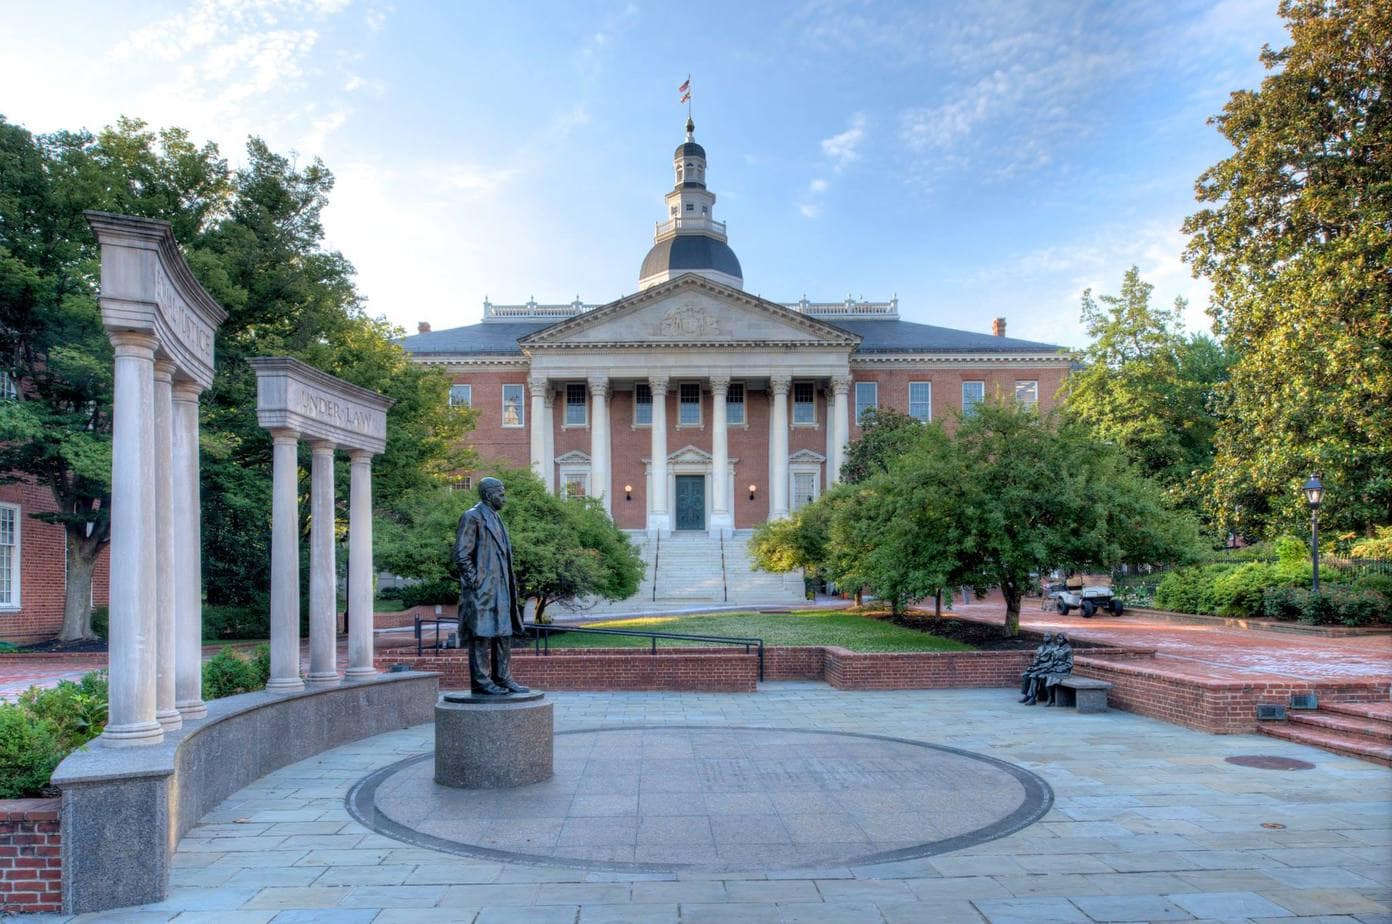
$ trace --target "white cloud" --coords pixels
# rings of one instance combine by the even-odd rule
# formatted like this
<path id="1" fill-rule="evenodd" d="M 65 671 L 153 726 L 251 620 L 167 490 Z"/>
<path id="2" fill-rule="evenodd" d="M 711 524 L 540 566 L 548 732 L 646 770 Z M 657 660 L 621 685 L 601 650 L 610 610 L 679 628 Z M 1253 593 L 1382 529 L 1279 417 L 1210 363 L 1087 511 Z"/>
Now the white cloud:
<path id="1" fill-rule="evenodd" d="M 823 154 L 832 162 L 835 169 L 839 171 L 860 158 L 860 148 L 865 139 L 866 118 L 864 113 L 858 112 L 852 116 L 850 127 L 842 132 L 822 140 L 820 144 Z"/>

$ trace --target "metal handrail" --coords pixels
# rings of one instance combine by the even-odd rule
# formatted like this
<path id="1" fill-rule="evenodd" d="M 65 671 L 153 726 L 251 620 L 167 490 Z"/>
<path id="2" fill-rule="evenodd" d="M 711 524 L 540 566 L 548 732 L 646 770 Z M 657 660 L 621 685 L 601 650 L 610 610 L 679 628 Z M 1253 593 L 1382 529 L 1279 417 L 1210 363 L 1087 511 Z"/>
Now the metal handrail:
<path id="1" fill-rule="evenodd" d="M 656 655 L 658 639 L 705 642 L 705 643 L 739 645 L 743 646 L 746 654 L 751 653 L 751 648 L 757 647 L 758 669 L 758 679 L 763 682 L 765 673 L 765 655 L 763 638 L 728 637 L 652 632 L 638 630 L 569 626 L 556 626 L 545 624 L 526 627 L 535 633 L 535 652 L 540 655 L 549 655 L 549 637 L 553 631 L 563 633 L 575 632 L 606 635 L 641 637 L 649 638 L 651 642 L 650 654 Z"/>
<path id="2" fill-rule="evenodd" d="M 424 649 L 423 645 L 422 628 L 423 623 L 433 623 L 435 628 L 435 642 L 431 650 L 440 650 L 440 624 L 445 623 L 453 624 L 458 629 L 458 618 L 450 618 L 424 619 L 417 615 L 414 620 L 414 634 L 417 645 L 417 657 L 421 657 Z"/>

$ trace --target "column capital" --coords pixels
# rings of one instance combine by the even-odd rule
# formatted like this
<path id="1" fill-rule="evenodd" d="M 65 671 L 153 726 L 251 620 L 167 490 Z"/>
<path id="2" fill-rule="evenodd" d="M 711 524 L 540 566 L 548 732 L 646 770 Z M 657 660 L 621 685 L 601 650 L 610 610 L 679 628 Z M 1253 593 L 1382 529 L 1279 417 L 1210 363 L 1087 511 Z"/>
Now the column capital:
<path id="1" fill-rule="evenodd" d="M 108 339 L 112 343 L 116 356 L 133 356 L 152 360 L 159 341 L 153 334 L 142 331 L 116 330 L 108 330 Z"/>
<path id="2" fill-rule="evenodd" d="M 325 454 L 332 455 L 335 451 L 337 447 L 335 443 L 329 440 L 314 440 L 309 443 L 313 455 L 321 455 Z"/>
<path id="3" fill-rule="evenodd" d="M 174 401 L 180 401 L 197 403 L 204 389 L 202 385 L 190 378 L 175 375 L 172 388 Z"/>
<path id="4" fill-rule="evenodd" d="M 372 451 L 364 449 L 356 449 L 349 452 L 349 456 L 350 464 L 355 465 L 365 464 L 370 465 L 374 454 Z"/>
<path id="5" fill-rule="evenodd" d="M 160 355 L 154 362 L 154 377 L 157 382 L 168 383 L 172 383 L 174 373 L 177 367 L 173 361 Z"/>
<path id="6" fill-rule="evenodd" d="M 775 375 L 770 377 L 770 384 L 772 392 L 776 396 L 782 396 L 787 394 L 790 389 L 791 383 L 791 375 Z"/>
<path id="7" fill-rule="evenodd" d="M 726 375 L 713 375 L 708 378 L 713 393 L 718 394 L 727 394 L 730 383 L 730 376 Z"/>
<path id="8" fill-rule="evenodd" d="M 651 375 L 648 379 L 650 389 L 654 397 L 661 396 L 665 396 L 668 390 L 670 378 L 665 375 Z"/>
<path id="9" fill-rule="evenodd" d="M 288 428 L 274 428 L 269 430 L 274 445 L 297 444 L 300 439 L 300 435 L 299 431 Z"/>
<path id="10" fill-rule="evenodd" d="M 602 397 L 606 395 L 609 389 L 609 379 L 607 375 L 592 375 L 587 380 L 588 386 L 592 395 L 598 397 Z"/>
<path id="11" fill-rule="evenodd" d="M 849 393 L 853 380 L 849 375 L 847 376 L 837 376 L 832 378 L 831 382 L 832 392 L 837 395 L 845 395 Z"/>
<path id="12" fill-rule="evenodd" d="M 539 396 L 544 397 L 549 384 L 548 378 L 544 376 L 530 376 L 527 380 L 527 386 L 529 391 L 534 397 Z"/>

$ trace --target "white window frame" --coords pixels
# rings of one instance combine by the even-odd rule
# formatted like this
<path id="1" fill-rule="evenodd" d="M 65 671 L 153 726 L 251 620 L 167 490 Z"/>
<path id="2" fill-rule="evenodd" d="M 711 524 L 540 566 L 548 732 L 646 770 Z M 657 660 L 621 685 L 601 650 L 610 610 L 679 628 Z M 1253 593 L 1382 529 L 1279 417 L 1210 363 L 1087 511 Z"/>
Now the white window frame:
<path id="1" fill-rule="evenodd" d="M 17 400 L 19 396 L 17 383 L 12 372 L 8 370 L 0 370 L 0 400 Z"/>
<path id="2" fill-rule="evenodd" d="M 932 418 L 932 385 L 931 381 L 910 381 L 908 384 L 908 410 L 909 416 L 924 423 L 931 422 Z M 925 386 L 927 390 L 926 406 L 927 404 L 927 414 L 923 417 L 919 417 L 914 414 L 914 405 L 913 392 L 915 386 Z"/>
<path id="3" fill-rule="evenodd" d="M 13 518 L 13 541 L 10 562 L 10 574 L 11 600 L 0 600 L 0 611 L 13 611 L 21 609 L 22 593 L 21 581 L 22 569 L 22 511 L 20 505 L 0 502 L 0 510 L 7 511 Z"/>
<path id="4" fill-rule="evenodd" d="M 653 397 L 650 385 L 641 382 L 635 384 L 634 390 L 632 424 L 632 428 L 651 428 Z M 639 402 L 639 388 L 648 388 L 648 400 L 644 402 Z M 648 408 L 648 419 L 644 421 L 639 419 L 639 408 L 644 405 Z"/>
<path id="5" fill-rule="evenodd" d="M 679 382 L 676 388 L 678 399 L 676 413 L 676 428 L 681 429 L 701 429 L 704 423 L 703 412 L 703 390 L 700 382 Z M 696 400 L 694 404 L 696 411 L 696 420 L 692 422 L 683 421 L 682 416 L 683 405 L 692 406 L 682 400 L 682 390 L 694 388 L 696 392 Z"/>
<path id="6" fill-rule="evenodd" d="M 797 506 L 797 497 L 796 484 L 799 476 L 809 476 L 812 480 L 812 494 L 808 504 L 815 502 L 821 495 L 821 465 L 817 463 L 790 463 L 789 468 L 788 495 L 790 512 L 802 509 L 806 505 Z"/>
<path id="7" fill-rule="evenodd" d="M 1037 410 L 1039 403 L 1039 398 L 1038 379 L 1034 380 L 1014 380 L 1014 387 L 1015 399 L 1021 406 Z M 1020 399 L 1020 389 L 1022 385 L 1031 387 L 1033 391 L 1033 399 L 1026 401 Z"/>
<path id="8" fill-rule="evenodd" d="M 962 383 L 962 413 L 964 417 L 969 416 L 976 404 L 983 402 L 986 396 L 986 384 L 984 380 L 964 380 Z M 980 386 L 980 395 L 976 397 L 969 402 L 968 397 L 968 386 Z"/>
<path id="9" fill-rule="evenodd" d="M 527 420 L 526 395 L 526 386 L 521 383 L 506 383 L 502 385 L 500 398 L 501 424 L 502 428 L 516 429 L 525 428 Z M 507 415 L 509 389 L 516 389 L 519 396 L 518 406 L 517 423 L 509 423 Z"/>
<path id="10" fill-rule="evenodd" d="M 590 473 L 588 469 L 573 469 L 562 467 L 559 484 L 560 490 L 559 495 L 564 498 L 579 497 L 592 497 L 590 490 Z M 568 490 L 570 483 L 579 483 L 583 493 L 578 495 L 571 494 Z"/>
<path id="11" fill-rule="evenodd" d="M 791 409 L 790 418 L 790 426 L 797 427 L 816 428 L 818 424 L 817 405 L 817 391 L 815 382 L 808 380 L 799 380 L 792 382 L 790 388 Z M 797 390 L 800 385 L 810 390 L 810 401 L 800 403 L 811 407 L 811 419 L 799 421 L 797 417 L 797 411 L 799 404 L 797 400 Z"/>
<path id="12" fill-rule="evenodd" d="M 878 380 L 861 380 L 855 382 L 853 391 L 854 405 L 854 421 L 857 426 L 861 426 L 864 410 L 861 405 L 860 394 L 862 386 L 866 386 L 874 390 L 874 397 L 872 403 L 866 405 L 864 409 L 878 409 Z"/>
<path id="13" fill-rule="evenodd" d="M 726 418 L 727 426 L 748 427 L 747 403 L 747 390 L 743 382 L 731 382 L 726 393 Z M 739 420 L 734 419 L 731 415 L 732 408 L 739 408 Z M 731 400 L 737 390 L 740 397 L 738 401 Z"/>
<path id="14" fill-rule="evenodd" d="M 588 427 L 589 421 L 589 392 L 587 384 L 583 382 L 569 382 L 564 385 L 562 399 L 563 429 Z M 576 422 L 570 420 L 570 407 L 580 407 L 583 413 L 583 420 Z M 570 401 L 571 389 L 579 389 L 584 401 L 577 405 L 572 405 Z"/>
<path id="15" fill-rule="evenodd" d="M 448 402 L 450 407 L 455 407 L 472 408 L 472 385 L 467 383 L 451 383 Z M 456 402 L 456 389 L 464 389 L 463 394 L 466 399 L 462 402 Z"/>

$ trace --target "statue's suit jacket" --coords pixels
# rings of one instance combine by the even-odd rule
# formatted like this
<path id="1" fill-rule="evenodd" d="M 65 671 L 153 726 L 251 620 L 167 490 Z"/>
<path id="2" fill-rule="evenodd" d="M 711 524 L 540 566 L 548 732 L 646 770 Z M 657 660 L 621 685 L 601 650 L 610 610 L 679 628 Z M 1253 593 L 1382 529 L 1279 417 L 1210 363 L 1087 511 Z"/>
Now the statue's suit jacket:
<path id="1" fill-rule="evenodd" d="M 505 526 L 494 510 L 481 502 L 464 512 L 459 521 L 454 550 L 454 559 L 460 575 L 461 593 L 458 613 L 461 631 L 472 636 L 495 637 L 523 633 L 521 602 L 518 597 L 510 542 Z"/>

